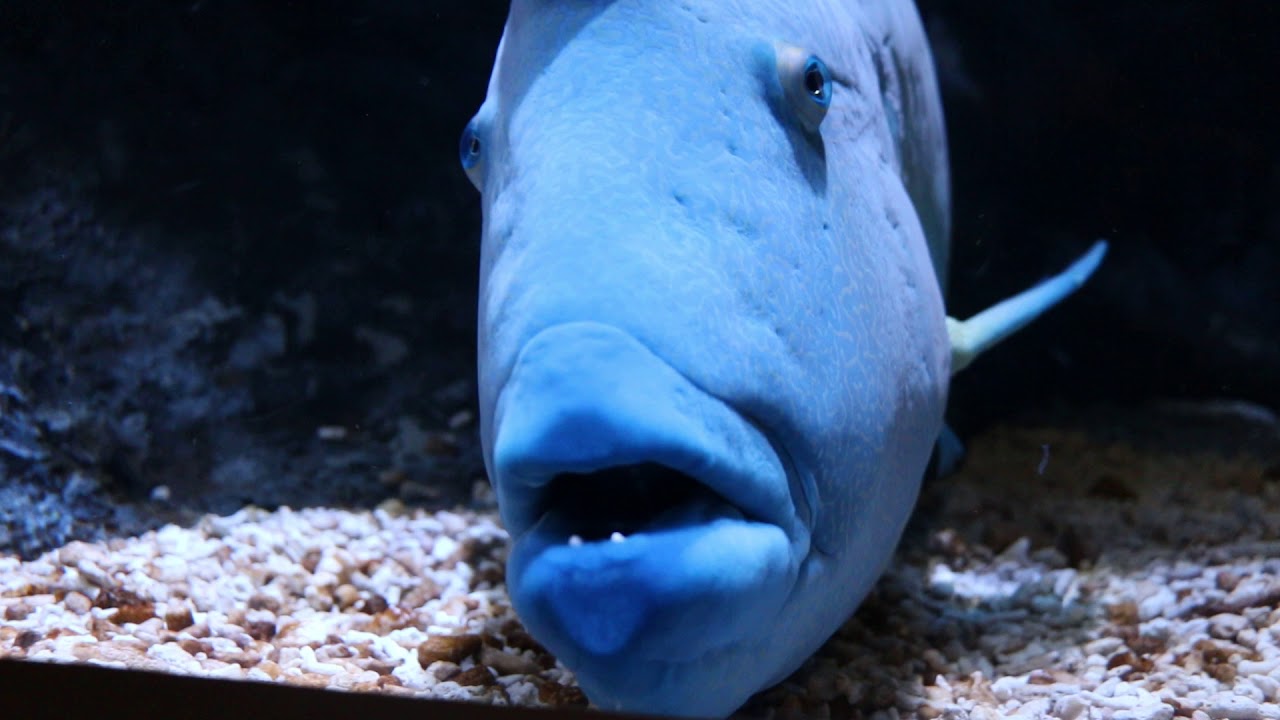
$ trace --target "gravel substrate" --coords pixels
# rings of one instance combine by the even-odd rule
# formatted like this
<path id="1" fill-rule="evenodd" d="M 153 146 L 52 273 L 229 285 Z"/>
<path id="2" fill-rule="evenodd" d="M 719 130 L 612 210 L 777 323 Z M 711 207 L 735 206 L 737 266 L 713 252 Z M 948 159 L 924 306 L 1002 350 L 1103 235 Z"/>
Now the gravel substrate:
<path id="1" fill-rule="evenodd" d="M 892 568 L 854 618 L 790 680 L 757 696 L 739 713 L 744 717 L 994 718 L 1007 716 L 1149 720 L 1173 718 L 1280 718 L 1280 453 L 1280 435 L 1267 418 L 1253 418 L 1232 433 L 1230 449 L 1143 442 L 1142 420 L 1103 432 L 1048 428 L 998 428 L 976 439 L 961 473 L 925 488 L 921 515 Z M 373 511 L 254 509 L 103 544 L 73 543 L 30 562 L 0 556 L 0 656 L 95 664 L 340 689 L 523 705 L 585 705 L 572 676 L 523 631 L 508 603 L 501 577 L 507 537 L 490 511 L 422 512 L 391 502 Z"/>

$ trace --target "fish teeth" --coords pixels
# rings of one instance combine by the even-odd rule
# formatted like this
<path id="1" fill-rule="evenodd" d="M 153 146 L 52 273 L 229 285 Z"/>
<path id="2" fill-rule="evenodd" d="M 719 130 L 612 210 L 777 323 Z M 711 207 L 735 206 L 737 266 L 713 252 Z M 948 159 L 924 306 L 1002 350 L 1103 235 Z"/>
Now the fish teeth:
<path id="1" fill-rule="evenodd" d="M 573 534 L 568 537 L 568 545 L 571 547 L 581 547 L 586 541 L 579 535 Z M 620 532 L 616 531 L 609 536 L 609 541 L 615 543 L 623 543 L 628 537 Z"/>

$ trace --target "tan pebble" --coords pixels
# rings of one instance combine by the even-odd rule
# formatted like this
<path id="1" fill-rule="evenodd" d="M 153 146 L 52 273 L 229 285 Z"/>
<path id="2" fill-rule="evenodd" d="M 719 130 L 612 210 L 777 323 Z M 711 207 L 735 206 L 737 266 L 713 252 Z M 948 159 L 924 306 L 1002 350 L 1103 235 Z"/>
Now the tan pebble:
<path id="1" fill-rule="evenodd" d="M 132 624 L 140 624 L 154 617 L 155 613 L 154 604 L 148 603 L 127 604 L 118 606 L 117 611 L 111 619 L 114 622 L 122 625 L 127 623 Z"/>
<path id="2" fill-rule="evenodd" d="M 167 612 L 164 618 L 165 625 L 168 630 L 176 632 L 191 627 L 194 623 L 193 614 L 189 607 L 184 609 Z"/>
<path id="3" fill-rule="evenodd" d="M 1218 589 L 1229 592 L 1235 589 L 1242 579 L 1238 573 L 1230 570 L 1224 570 L 1217 573 L 1215 577 L 1215 583 Z"/>
<path id="4" fill-rule="evenodd" d="M 397 662 L 388 662 L 371 658 L 363 658 L 356 661 L 356 665 L 365 670 L 373 671 L 380 675 L 389 675 L 401 664 Z"/>
<path id="5" fill-rule="evenodd" d="M 246 632 L 252 639 L 265 642 L 274 638 L 277 634 L 277 627 L 275 622 L 263 620 L 260 620 L 247 623 L 243 626 Z"/>
<path id="6" fill-rule="evenodd" d="M 84 594 L 77 591 L 73 591 L 66 594 L 63 600 L 64 607 L 70 611 L 79 614 L 87 613 L 93 606 L 93 602 Z"/>
<path id="7" fill-rule="evenodd" d="M 306 552 L 302 558 L 300 563 L 305 570 L 309 573 L 314 573 L 322 557 L 322 552 L 318 549 L 313 549 Z"/>
<path id="8" fill-rule="evenodd" d="M 548 652 L 543 646 L 524 630 L 518 627 L 505 632 L 506 645 L 522 650 L 530 650 L 539 655 L 547 654 Z"/>
<path id="9" fill-rule="evenodd" d="M 275 662 L 271 660 L 264 660 L 255 667 L 264 672 L 274 680 L 278 680 L 282 673 L 282 668 Z"/>
<path id="10" fill-rule="evenodd" d="M 20 602 L 5 608 L 4 619 L 7 621 L 20 621 L 25 619 L 34 609 L 32 606 L 24 602 Z"/>
<path id="11" fill-rule="evenodd" d="M 325 675 L 304 672 L 296 675 L 288 674 L 284 675 L 283 680 L 286 684 L 303 687 L 316 688 L 328 688 L 331 679 Z"/>
<path id="12" fill-rule="evenodd" d="M 534 681 L 538 688 L 539 701 L 552 707 L 583 707 L 587 705 L 587 699 L 579 688 L 562 684 L 552 681 L 543 681 L 539 680 Z"/>
<path id="13" fill-rule="evenodd" d="M 193 639 L 179 641 L 179 646 L 188 653 L 194 657 L 198 653 L 204 653 L 207 657 L 213 653 L 213 648 L 209 643 Z"/>
<path id="14" fill-rule="evenodd" d="M 464 595 L 454 595 L 445 602 L 441 607 L 441 611 L 447 614 L 457 617 L 462 617 L 468 611 L 478 607 L 478 601 L 471 597 Z"/>
<path id="15" fill-rule="evenodd" d="M 250 598 L 246 605 L 248 610 L 257 611 L 269 611 L 272 613 L 278 613 L 280 606 L 280 602 L 276 598 L 262 594 L 256 594 Z"/>
<path id="16" fill-rule="evenodd" d="M 98 656 L 101 660 L 116 662 L 123 662 L 127 664 L 131 664 L 145 657 L 145 650 L 136 646 L 124 645 L 116 643 L 98 643 L 99 652 Z"/>
<path id="17" fill-rule="evenodd" d="M 461 672 L 461 668 L 455 663 L 447 661 L 437 661 L 431 665 L 429 669 L 436 679 L 440 681 L 446 681 L 452 679 Z"/>
<path id="18" fill-rule="evenodd" d="M 75 644 L 71 649 L 72 654 L 78 661 L 85 662 L 92 660 L 101 660 L 101 656 L 100 647 L 105 643 L 89 642 Z"/>
<path id="19" fill-rule="evenodd" d="M 443 660 L 459 663 L 464 659 L 473 655 L 479 651 L 482 645 L 481 636 L 472 634 L 450 636 L 431 636 L 418 647 L 419 660 L 420 666 L 425 667 L 436 661 Z"/>
<path id="20" fill-rule="evenodd" d="M 340 609 L 346 610 L 352 607 L 360 598 L 360 592 L 357 588 L 350 584 L 342 584 L 335 589 L 333 593 L 334 597 Z"/>
<path id="21" fill-rule="evenodd" d="M 539 673 L 541 668 L 536 662 L 518 654 L 505 652 L 485 644 L 481 649 L 479 662 L 492 668 L 500 675 L 530 675 Z"/>
<path id="22" fill-rule="evenodd" d="M 931 704 L 926 703 L 917 708 L 915 711 L 918 716 L 924 720 L 934 720 L 943 714 L 943 709 Z"/>
<path id="23" fill-rule="evenodd" d="M 451 680 L 461 686 L 486 686 L 491 685 L 495 682 L 495 678 L 491 670 L 483 666 L 478 665 L 461 672 L 451 678 Z"/>
<path id="24" fill-rule="evenodd" d="M 24 630 L 18 635 L 14 641 L 15 646 L 24 650 L 29 648 L 41 639 L 40 634 L 32 630 Z"/>
<path id="25" fill-rule="evenodd" d="M 440 584 L 429 578 L 424 578 L 417 586 L 411 589 L 401 597 L 401 604 L 405 607 L 421 607 L 430 601 L 440 597 Z"/>
<path id="26" fill-rule="evenodd" d="M 378 691 L 380 687 L 376 681 L 362 681 L 358 680 L 343 688 L 352 692 L 361 693 L 369 693 Z"/>
<path id="27" fill-rule="evenodd" d="M 396 676 L 389 674 L 380 677 L 377 682 L 378 687 L 383 689 L 396 688 L 402 687 L 402 683 Z"/>
<path id="28" fill-rule="evenodd" d="M 356 609 L 363 613 L 370 615 L 376 615 L 386 611 L 389 607 L 388 601 L 380 595 L 376 594 L 371 594 L 369 598 L 361 600 L 356 606 Z"/>
<path id="29" fill-rule="evenodd" d="M 1125 601 L 1106 606 L 1107 615 L 1112 622 L 1122 625 L 1135 625 L 1139 620 L 1139 613 L 1137 604 L 1132 601 Z"/>
<path id="30" fill-rule="evenodd" d="M 332 660 L 348 659 L 355 657 L 356 653 L 351 647 L 341 643 L 340 639 L 330 635 L 330 639 L 334 641 L 321 647 L 316 650 L 316 658 L 323 661 Z"/>
<path id="31" fill-rule="evenodd" d="M 261 655 L 253 652 L 243 652 L 239 653 L 231 653 L 219 655 L 219 659 L 230 664 L 235 664 L 247 670 L 253 668 L 258 667 L 262 661 Z"/>

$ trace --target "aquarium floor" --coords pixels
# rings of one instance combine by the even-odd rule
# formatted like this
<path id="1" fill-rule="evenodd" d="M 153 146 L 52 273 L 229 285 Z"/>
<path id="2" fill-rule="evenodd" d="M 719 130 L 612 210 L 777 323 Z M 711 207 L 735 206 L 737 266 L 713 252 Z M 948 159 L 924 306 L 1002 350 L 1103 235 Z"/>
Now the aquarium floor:
<path id="1" fill-rule="evenodd" d="M 853 618 L 791 679 L 758 695 L 739 712 L 742 717 L 1007 718 L 1280 718 L 1280 432 L 1273 418 L 1249 406 L 1218 404 L 1090 411 L 1071 418 L 996 427 L 974 438 L 960 472 L 926 485 L 918 513 L 889 572 Z M 427 513 L 390 502 L 372 511 L 253 509 L 100 544 L 73 543 L 28 562 L 0 555 L 0 657 L 85 663 L 348 690 L 520 705 L 583 705 L 572 675 L 524 632 L 509 605 L 502 580 L 507 538 L 492 510 Z"/>

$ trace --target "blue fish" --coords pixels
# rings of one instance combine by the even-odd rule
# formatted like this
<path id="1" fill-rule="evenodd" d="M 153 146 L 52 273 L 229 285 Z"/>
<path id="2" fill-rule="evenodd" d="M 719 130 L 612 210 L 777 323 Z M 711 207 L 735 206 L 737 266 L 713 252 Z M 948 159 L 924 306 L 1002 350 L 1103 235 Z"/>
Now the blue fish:
<path id="1" fill-rule="evenodd" d="M 482 195 L 483 229 L 479 307 L 479 391 L 484 459 L 512 540 L 507 582 L 514 606 L 529 630 L 574 671 L 587 696 L 599 707 L 680 716 L 724 716 L 798 667 L 851 614 L 882 573 L 906 523 L 942 425 L 950 375 L 973 357 L 1069 294 L 1094 271 L 1106 248 L 1101 243 L 1064 273 L 963 323 L 946 317 L 943 301 L 950 203 L 943 118 L 929 49 L 916 9 L 909 0 L 782 1 L 513 0 L 485 101 L 461 136 L 460 161 Z"/>

